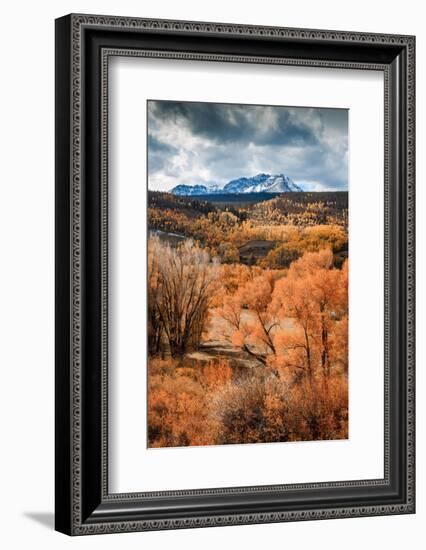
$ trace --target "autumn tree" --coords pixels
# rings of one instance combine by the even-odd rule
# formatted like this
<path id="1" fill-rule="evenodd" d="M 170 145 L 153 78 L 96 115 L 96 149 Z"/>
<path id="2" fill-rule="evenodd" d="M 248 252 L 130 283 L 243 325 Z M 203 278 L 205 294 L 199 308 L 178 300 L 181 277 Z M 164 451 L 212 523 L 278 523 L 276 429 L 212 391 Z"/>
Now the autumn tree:
<path id="1" fill-rule="evenodd" d="M 347 244 L 348 240 L 347 232 L 341 226 L 329 224 L 323 225 L 316 225 L 312 227 L 306 227 L 303 232 L 302 239 L 305 250 L 312 251 L 317 251 L 323 248 L 330 248 L 334 251 L 338 251 L 342 249 L 343 246 Z"/>
<path id="2" fill-rule="evenodd" d="M 159 275 L 158 257 L 156 253 L 156 248 L 158 248 L 158 241 L 154 246 L 154 240 L 150 238 L 150 245 L 148 248 L 148 306 L 147 310 L 148 340 L 148 351 L 150 355 L 155 355 L 160 352 L 162 339 L 164 332 L 164 327 L 161 312 L 160 305 L 162 301 L 161 288 Z"/>
<path id="3" fill-rule="evenodd" d="M 323 249 L 318 252 L 308 252 L 291 264 L 286 276 L 277 277 L 270 271 L 265 271 L 240 285 L 236 291 L 227 296 L 218 312 L 231 328 L 233 344 L 255 358 L 264 365 L 289 369 L 312 380 L 319 371 L 328 378 L 334 365 L 339 364 L 343 369 L 347 368 L 344 358 L 344 351 L 347 347 L 347 264 L 341 270 L 333 268 L 333 255 L 331 249 Z"/>
<path id="4" fill-rule="evenodd" d="M 273 329 L 279 325 L 278 320 L 269 307 L 271 302 L 274 288 L 275 280 L 271 272 L 265 271 L 263 273 L 252 277 L 239 287 L 235 293 L 225 298 L 223 306 L 218 310 L 218 314 L 227 321 L 232 330 L 232 341 L 235 346 L 239 347 L 244 351 L 264 365 L 266 365 L 268 355 L 276 353 L 273 334 Z"/>
<path id="5" fill-rule="evenodd" d="M 217 270 L 217 266 L 210 262 L 209 253 L 195 245 L 190 241 L 186 241 L 174 248 L 167 244 L 162 244 L 158 237 L 152 237 L 149 241 L 149 272 L 148 276 L 149 288 L 148 296 L 150 321 L 152 325 L 151 329 L 154 335 L 158 323 L 167 340 L 172 356 L 182 356 L 187 350 L 198 346 L 207 321 L 209 306 L 214 292 Z"/>
<path id="6" fill-rule="evenodd" d="M 274 361 L 282 366 L 301 371 L 311 379 L 319 371 L 326 379 L 330 376 L 332 367 L 336 364 L 337 356 L 340 355 L 339 362 L 343 363 L 339 349 L 347 349 L 347 309 L 348 305 L 347 282 L 347 265 L 341 270 L 332 268 L 333 257 L 331 250 L 325 249 L 318 252 L 308 253 L 291 265 L 287 276 L 276 283 L 271 307 L 278 316 L 292 319 L 294 326 L 293 330 L 281 330 L 277 332 L 275 341 L 277 350 Z M 335 339 L 338 333 L 339 342 Z"/>
<path id="7" fill-rule="evenodd" d="M 297 259 L 298 259 L 301 254 L 300 250 L 298 246 L 293 244 L 284 243 L 278 246 L 273 250 L 269 251 L 265 259 L 262 263 L 266 266 L 271 268 L 276 269 L 288 268 L 291 263 Z"/>

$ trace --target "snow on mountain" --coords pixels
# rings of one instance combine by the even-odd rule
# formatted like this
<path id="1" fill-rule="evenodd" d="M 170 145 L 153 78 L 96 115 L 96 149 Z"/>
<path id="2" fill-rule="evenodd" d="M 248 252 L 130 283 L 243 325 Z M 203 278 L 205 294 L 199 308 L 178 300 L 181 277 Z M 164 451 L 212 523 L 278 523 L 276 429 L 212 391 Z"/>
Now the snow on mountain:
<path id="1" fill-rule="evenodd" d="M 259 174 L 251 178 L 247 178 L 245 177 L 234 180 L 225 185 L 222 192 L 227 193 L 252 193 L 265 192 L 278 193 L 296 191 L 302 191 L 302 189 L 295 184 L 291 178 L 282 174 L 275 175 L 265 174 Z"/>
<path id="2" fill-rule="evenodd" d="M 304 191 L 290 178 L 283 174 L 274 175 L 261 173 L 253 177 L 244 177 L 228 182 L 222 189 L 216 186 L 212 187 L 208 187 L 203 185 L 196 185 L 192 186 L 186 185 L 178 185 L 171 190 L 171 193 L 177 195 L 191 195 L 226 194 L 255 193 L 265 192 L 268 193 L 299 192 Z"/>
<path id="3" fill-rule="evenodd" d="M 246 189 L 250 189 L 256 186 L 262 185 L 262 183 L 266 181 L 267 178 L 272 177 L 268 174 L 260 173 L 253 177 L 242 177 L 231 181 L 224 186 L 223 191 L 225 193 L 237 193 L 250 192 Z"/>
<path id="4" fill-rule="evenodd" d="M 201 195 L 210 194 L 215 191 L 212 191 L 203 185 L 195 185 L 193 186 L 181 184 L 173 188 L 171 191 L 172 194 L 185 196 L 192 195 Z"/>

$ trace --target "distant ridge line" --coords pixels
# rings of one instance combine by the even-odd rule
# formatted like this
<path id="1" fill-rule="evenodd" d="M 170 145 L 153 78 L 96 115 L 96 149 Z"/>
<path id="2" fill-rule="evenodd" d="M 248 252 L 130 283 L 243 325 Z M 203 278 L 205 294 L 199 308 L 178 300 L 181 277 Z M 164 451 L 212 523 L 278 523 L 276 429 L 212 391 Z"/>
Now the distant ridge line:
<path id="1" fill-rule="evenodd" d="M 201 184 L 191 185 L 182 184 L 174 187 L 170 192 L 175 195 L 188 196 L 195 196 L 223 194 L 271 193 L 301 192 L 305 191 L 289 177 L 282 173 L 273 175 L 265 173 L 260 173 L 252 177 L 243 177 L 230 181 L 222 187 L 216 186 L 206 186 Z"/>

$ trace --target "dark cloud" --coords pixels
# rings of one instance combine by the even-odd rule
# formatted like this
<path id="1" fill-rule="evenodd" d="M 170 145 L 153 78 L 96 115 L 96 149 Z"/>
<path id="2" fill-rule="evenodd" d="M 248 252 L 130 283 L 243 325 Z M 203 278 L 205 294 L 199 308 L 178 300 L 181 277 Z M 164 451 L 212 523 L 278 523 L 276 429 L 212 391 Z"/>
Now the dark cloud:
<path id="1" fill-rule="evenodd" d="M 148 134 L 148 163 L 150 171 L 156 172 L 163 169 L 167 169 L 167 163 L 169 156 L 177 153 L 178 149 L 165 142 L 159 140 L 149 133 Z"/>
<path id="2" fill-rule="evenodd" d="M 221 184 L 237 177 L 253 175 L 258 172 L 284 172 L 296 181 L 304 182 L 306 188 L 324 188 L 347 189 L 348 114 L 346 110 L 207 103 L 167 101 L 148 101 L 148 134 L 150 186 L 166 189 L 177 183 L 188 183 Z"/>
<path id="3" fill-rule="evenodd" d="M 162 101 L 153 103 L 150 113 L 151 119 L 164 119 L 186 126 L 191 133 L 207 138 L 217 143 L 237 142 L 248 143 L 252 142 L 265 145 L 296 145 L 317 143 L 317 137 L 312 129 L 308 124 L 292 119 L 291 112 L 287 109 L 265 106 L 252 106 L 229 104 L 201 103 L 187 102 Z M 273 125 L 267 123 L 272 113 L 276 119 Z"/>
<path id="4" fill-rule="evenodd" d="M 348 129 L 348 118 L 347 113 L 349 112 L 345 109 L 316 109 L 323 122 L 323 124 L 336 131 L 340 132 L 344 135 L 347 135 Z"/>
<path id="5" fill-rule="evenodd" d="M 161 153 L 168 153 L 170 154 L 176 152 L 177 150 L 176 148 L 169 144 L 159 140 L 155 137 L 152 134 L 148 133 L 148 151 L 150 154 Z"/>

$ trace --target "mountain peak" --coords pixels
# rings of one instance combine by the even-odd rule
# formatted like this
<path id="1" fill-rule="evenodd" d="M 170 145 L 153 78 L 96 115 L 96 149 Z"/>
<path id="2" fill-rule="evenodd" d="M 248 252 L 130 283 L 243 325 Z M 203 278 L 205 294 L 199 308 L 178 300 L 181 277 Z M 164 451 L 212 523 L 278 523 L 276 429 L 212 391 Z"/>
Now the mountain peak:
<path id="1" fill-rule="evenodd" d="M 265 173 L 260 173 L 253 177 L 244 177 L 231 181 L 223 187 L 222 192 L 229 193 L 246 193 L 269 192 L 279 193 L 283 192 L 302 191 L 300 187 L 296 185 L 292 179 L 282 173 L 273 175 Z"/>
<path id="2" fill-rule="evenodd" d="M 265 173 L 260 173 L 252 177 L 243 177 L 232 180 L 226 184 L 222 189 L 217 186 L 209 187 L 202 185 L 178 185 L 171 190 L 171 193 L 177 195 L 196 195 L 221 194 L 260 193 L 272 193 L 299 192 L 303 191 L 291 178 L 282 173 L 273 175 Z"/>

